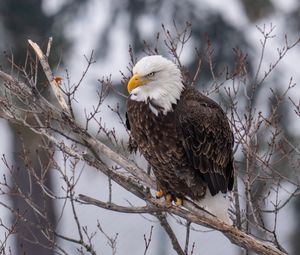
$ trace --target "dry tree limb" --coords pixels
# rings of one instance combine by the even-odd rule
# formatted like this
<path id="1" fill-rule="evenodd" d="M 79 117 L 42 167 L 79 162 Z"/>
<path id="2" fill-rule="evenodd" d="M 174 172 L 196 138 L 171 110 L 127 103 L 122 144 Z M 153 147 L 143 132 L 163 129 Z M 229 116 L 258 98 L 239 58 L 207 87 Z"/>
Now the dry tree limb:
<path id="1" fill-rule="evenodd" d="M 176 235 L 167 220 L 166 214 L 159 213 L 155 216 L 159 219 L 161 225 L 165 230 L 172 244 L 173 248 L 177 253 L 179 255 L 184 255 L 186 254 L 181 247 L 177 239 Z"/>
<path id="2" fill-rule="evenodd" d="M 286 255 L 287 253 L 282 251 L 271 245 L 265 242 L 263 242 L 248 234 L 240 230 L 233 226 L 228 225 L 215 217 L 208 217 L 203 214 L 195 213 L 198 209 L 193 205 L 186 200 L 184 200 L 183 207 L 179 207 L 174 205 L 166 206 L 164 202 L 154 198 L 150 197 L 149 198 L 145 197 L 148 203 L 151 203 L 151 207 L 147 206 L 141 208 L 136 209 L 142 213 L 152 213 L 153 207 L 154 205 L 157 209 L 157 212 L 160 213 L 163 211 L 176 215 L 193 223 L 201 225 L 221 232 L 233 243 L 241 247 L 255 251 L 259 254 L 268 255 Z M 79 199 L 86 203 L 91 203 L 102 208 L 102 202 L 84 195 L 80 195 Z M 112 208 L 107 208 L 105 209 L 121 212 L 128 212 L 122 207 L 113 205 Z M 140 211 L 143 208 L 144 212 Z M 147 212 L 148 208 L 151 209 Z"/>
<path id="3" fill-rule="evenodd" d="M 85 204 L 89 204 L 94 205 L 101 208 L 106 209 L 117 212 L 126 213 L 138 214 L 147 213 L 152 213 L 162 211 L 166 211 L 162 208 L 158 208 L 154 206 L 149 205 L 137 207 L 131 206 L 123 206 L 112 203 L 103 202 L 94 198 L 81 194 L 79 194 L 78 199 L 79 202 Z"/>
<path id="4" fill-rule="evenodd" d="M 54 94 L 60 105 L 65 112 L 70 114 L 70 111 L 67 104 L 64 99 L 61 91 L 59 87 L 59 86 L 54 78 L 53 74 L 49 65 L 47 56 L 45 55 L 37 44 L 29 39 L 28 42 L 35 52 L 40 62 L 44 72 L 48 80 Z"/>

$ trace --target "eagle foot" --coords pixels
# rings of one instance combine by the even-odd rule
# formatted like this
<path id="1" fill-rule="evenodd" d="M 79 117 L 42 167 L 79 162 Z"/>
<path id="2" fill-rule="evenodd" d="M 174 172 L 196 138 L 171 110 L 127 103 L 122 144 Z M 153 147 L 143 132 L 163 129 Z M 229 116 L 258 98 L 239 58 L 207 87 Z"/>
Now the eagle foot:
<path id="1" fill-rule="evenodd" d="M 167 194 L 165 197 L 166 205 L 169 206 L 171 205 L 173 201 L 175 201 L 175 205 L 177 206 L 181 206 L 183 203 L 183 199 L 178 197 L 176 197 L 174 198 L 171 194 Z"/>
<path id="2" fill-rule="evenodd" d="M 183 199 L 178 197 L 175 197 L 175 198 L 170 194 L 166 194 L 165 196 L 165 194 L 160 188 L 160 190 L 156 192 L 156 198 L 159 199 L 163 197 L 163 196 L 165 197 L 166 205 L 169 206 L 171 205 L 173 201 L 175 201 L 175 205 L 180 206 L 183 204 Z"/>
<path id="3" fill-rule="evenodd" d="M 175 203 L 178 207 L 179 206 L 183 205 L 183 199 L 181 198 L 176 197 L 175 199 Z"/>
<path id="4" fill-rule="evenodd" d="M 160 189 L 160 190 L 156 192 L 156 198 L 158 199 L 164 196 L 164 192 Z"/>
<path id="5" fill-rule="evenodd" d="M 169 206 L 172 204 L 173 198 L 171 194 L 167 194 L 165 197 L 166 205 Z"/>

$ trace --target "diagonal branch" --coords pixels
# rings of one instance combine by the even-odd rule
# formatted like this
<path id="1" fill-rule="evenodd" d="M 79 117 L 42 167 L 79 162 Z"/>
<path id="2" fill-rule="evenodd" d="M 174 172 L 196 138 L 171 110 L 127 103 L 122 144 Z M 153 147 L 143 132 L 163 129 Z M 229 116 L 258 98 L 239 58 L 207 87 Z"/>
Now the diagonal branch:
<path id="1" fill-rule="evenodd" d="M 175 234 L 167 220 L 166 215 L 161 213 L 157 213 L 156 216 L 159 220 L 161 225 L 165 230 L 171 241 L 173 248 L 177 253 L 179 255 L 185 255 L 185 253 L 182 249 L 179 243 Z"/>
<path id="2" fill-rule="evenodd" d="M 55 96 L 63 110 L 67 113 L 70 113 L 70 111 L 67 104 L 64 99 L 61 91 L 59 87 L 59 86 L 54 78 L 53 74 L 49 65 L 47 56 L 45 55 L 37 44 L 29 39 L 28 42 L 35 52 L 40 62 L 46 76 L 53 91 Z"/>

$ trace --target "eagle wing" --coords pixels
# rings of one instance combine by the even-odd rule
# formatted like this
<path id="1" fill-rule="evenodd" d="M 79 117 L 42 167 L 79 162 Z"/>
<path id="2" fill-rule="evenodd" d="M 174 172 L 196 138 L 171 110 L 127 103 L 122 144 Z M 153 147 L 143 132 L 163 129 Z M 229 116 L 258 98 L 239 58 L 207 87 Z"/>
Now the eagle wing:
<path id="1" fill-rule="evenodd" d="M 181 105 L 178 107 L 177 116 L 180 129 L 183 135 L 183 145 L 190 165 L 198 174 L 199 172 L 202 180 L 207 183 L 209 189 L 212 195 L 216 194 L 220 191 L 224 193 L 233 188 L 233 170 L 232 157 L 233 135 L 230 128 L 227 117 L 219 105 L 193 88 L 190 88 L 184 96 L 184 100 L 181 100 Z"/>
<path id="2" fill-rule="evenodd" d="M 128 144 L 128 148 L 130 153 L 136 153 L 138 149 L 138 145 L 137 144 L 134 140 L 132 136 L 130 134 Z M 128 114 L 126 111 L 125 118 L 125 123 L 126 127 L 130 132 L 131 128 L 129 120 Z"/>

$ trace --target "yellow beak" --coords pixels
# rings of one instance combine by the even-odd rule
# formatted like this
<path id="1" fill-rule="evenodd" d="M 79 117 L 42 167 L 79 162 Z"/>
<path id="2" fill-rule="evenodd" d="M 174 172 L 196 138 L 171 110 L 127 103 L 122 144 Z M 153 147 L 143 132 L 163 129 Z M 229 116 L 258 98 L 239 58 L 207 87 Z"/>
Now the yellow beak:
<path id="1" fill-rule="evenodd" d="M 141 86 L 147 83 L 149 81 L 142 78 L 137 74 L 136 74 L 134 75 L 133 75 L 131 79 L 129 81 L 127 87 L 129 93 L 131 93 L 131 91 L 137 87 Z"/>

